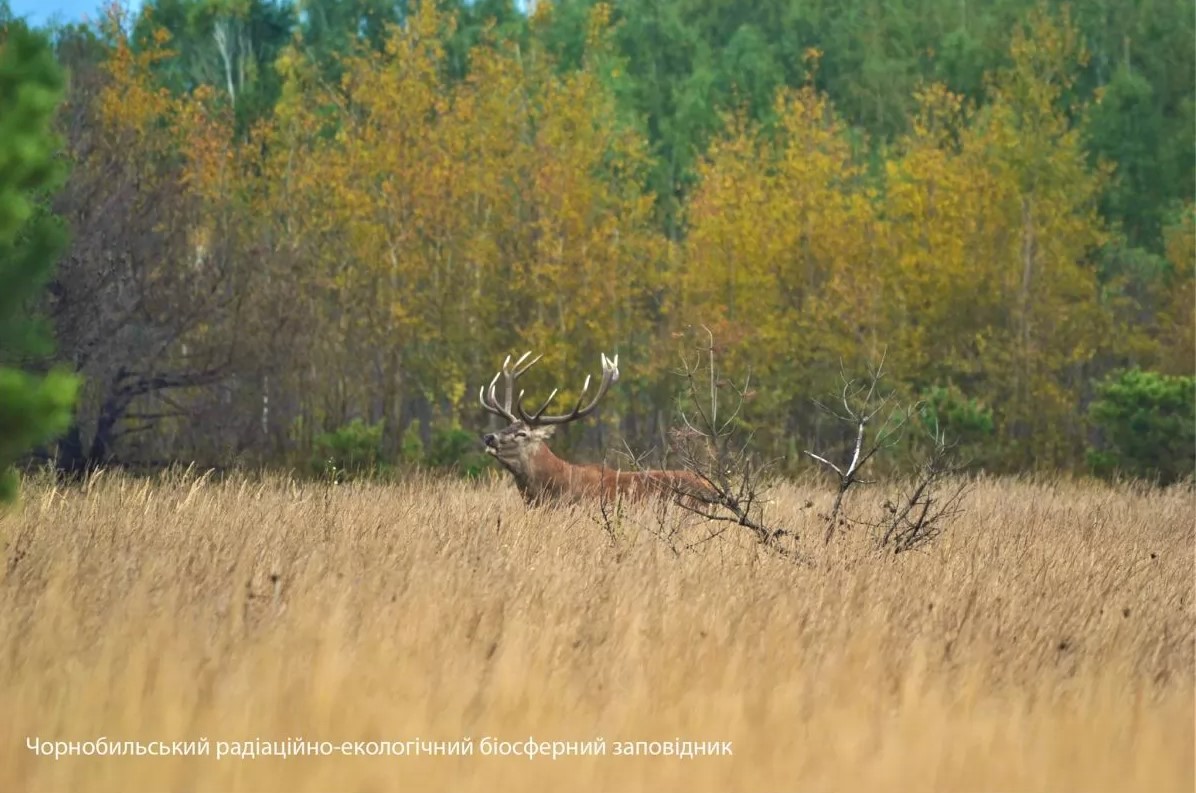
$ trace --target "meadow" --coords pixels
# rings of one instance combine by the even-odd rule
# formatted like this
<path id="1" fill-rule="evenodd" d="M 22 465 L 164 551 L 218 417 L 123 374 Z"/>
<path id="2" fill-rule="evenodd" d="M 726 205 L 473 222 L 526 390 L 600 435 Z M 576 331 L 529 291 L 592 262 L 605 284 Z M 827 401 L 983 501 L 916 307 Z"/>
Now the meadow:
<path id="1" fill-rule="evenodd" d="M 143 479 L 108 472 L 80 486 L 29 481 L 20 504 L 0 518 L 0 791 L 657 790 L 712 791 L 1192 791 L 1194 784 L 1193 546 L 1196 511 L 1192 491 L 1045 479 L 980 479 L 950 531 L 924 551 L 880 556 L 860 531 L 823 546 L 819 512 L 832 500 L 828 487 L 813 481 L 776 486 L 769 516 L 798 533 L 812 566 L 776 557 L 736 531 L 676 552 L 659 538 L 661 516 L 641 506 L 604 525 L 593 506 L 528 511 L 508 481 L 463 482 L 426 478 L 396 483 L 328 484 L 265 476 L 204 477 L 178 473 Z M 217 742 L 266 741 L 469 741 L 472 755 L 216 757 Z M 212 753 L 200 756 L 49 756 L 29 750 L 27 741 L 93 741 L 207 741 Z M 482 754 L 482 740 L 523 741 L 604 741 L 605 755 L 528 758 Z M 678 740 L 730 742 L 730 756 L 615 756 L 616 743 Z M 672 514 L 662 519 L 679 538 L 705 536 L 701 523 Z M 854 510 L 876 509 L 887 494 L 880 487 L 859 493 Z"/>

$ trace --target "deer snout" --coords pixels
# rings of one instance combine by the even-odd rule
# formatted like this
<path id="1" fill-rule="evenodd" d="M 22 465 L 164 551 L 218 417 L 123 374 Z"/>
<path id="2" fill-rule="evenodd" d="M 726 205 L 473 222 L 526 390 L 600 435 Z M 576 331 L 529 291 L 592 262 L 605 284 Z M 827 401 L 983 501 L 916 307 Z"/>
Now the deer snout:
<path id="1" fill-rule="evenodd" d="M 496 439 L 496 435 L 492 433 L 489 433 L 483 436 L 483 444 L 492 449 L 497 447 Z"/>

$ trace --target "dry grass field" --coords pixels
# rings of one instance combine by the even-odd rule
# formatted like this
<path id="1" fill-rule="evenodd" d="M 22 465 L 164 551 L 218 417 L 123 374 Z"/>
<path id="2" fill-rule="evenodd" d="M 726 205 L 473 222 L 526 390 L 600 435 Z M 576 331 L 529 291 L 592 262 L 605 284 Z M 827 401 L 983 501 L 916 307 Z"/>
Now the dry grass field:
<path id="1" fill-rule="evenodd" d="M 825 488 L 790 485 L 774 490 L 773 518 L 800 531 L 817 563 L 807 567 L 773 557 L 734 532 L 677 555 L 654 536 L 652 510 L 632 511 L 609 534 L 588 509 L 527 511 L 508 481 L 476 485 L 442 481 L 332 486 L 270 478 L 215 481 L 177 474 L 150 481 L 108 474 L 74 489 L 30 482 L 22 503 L 0 519 L 0 791 L 586 791 L 1192 791 L 1194 786 L 1193 494 L 1067 482 L 979 481 L 951 532 L 924 552 L 877 557 L 862 538 L 843 538 L 824 551 L 816 511 L 830 502 Z M 471 756 L 215 757 L 217 741 L 473 741 Z M 210 756 L 45 757 L 27 749 L 26 741 L 88 741 L 103 736 L 112 741 L 210 741 Z M 606 742 L 607 755 L 543 758 L 483 756 L 485 739 Z M 730 757 L 614 756 L 616 742 L 678 739 L 732 741 Z M 876 507 L 884 493 L 861 493 L 855 508 Z M 702 526 L 685 524 L 678 531 L 701 537 Z"/>

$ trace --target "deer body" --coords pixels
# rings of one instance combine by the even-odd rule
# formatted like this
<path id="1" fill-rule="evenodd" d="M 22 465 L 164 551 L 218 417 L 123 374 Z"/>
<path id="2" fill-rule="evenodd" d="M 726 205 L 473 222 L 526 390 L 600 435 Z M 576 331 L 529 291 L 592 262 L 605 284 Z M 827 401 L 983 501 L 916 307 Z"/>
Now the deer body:
<path id="1" fill-rule="evenodd" d="M 707 483 L 689 470 L 661 470 L 626 472 L 600 465 L 570 463 L 554 454 L 546 443 L 557 425 L 574 421 L 590 413 L 618 376 L 617 360 L 602 356 L 603 378 L 597 394 L 587 407 L 580 406 L 591 380 L 588 376 L 577 405 L 571 413 L 561 416 L 545 416 L 544 412 L 557 392 L 553 392 L 537 412 L 529 414 L 522 407 L 522 392 L 514 399 L 514 381 L 540 358 L 521 366 L 530 353 L 525 353 L 511 369 L 509 356 L 490 386 L 482 388 L 480 398 L 484 409 L 511 422 L 505 429 L 483 436 L 486 449 L 514 478 L 516 484 L 528 505 L 575 502 L 589 496 L 612 500 L 619 498 L 636 500 L 652 497 L 676 497 L 699 503 L 710 501 L 713 492 Z M 500 404 L 496 392 L 496 385 L 500 377 L 505 381 L 505 398 Z"/>
<path id="2" fill-rule="evenodd" d="M 512 475 L 519 490 L 527 503 L 533 505 L 574 502 L 590 496 L 614 501 L 618 498 L 637 500 L 652 496 L 684 495 L 703 492 L 707 487 L 699 477 L 689 471 L 657 471 L 627 472 L 600 465 L 571 463 L 560 458 L 541 440 L 513 461 L 502 457 L 497 445 L 486 445 L 488 449 Z"/>

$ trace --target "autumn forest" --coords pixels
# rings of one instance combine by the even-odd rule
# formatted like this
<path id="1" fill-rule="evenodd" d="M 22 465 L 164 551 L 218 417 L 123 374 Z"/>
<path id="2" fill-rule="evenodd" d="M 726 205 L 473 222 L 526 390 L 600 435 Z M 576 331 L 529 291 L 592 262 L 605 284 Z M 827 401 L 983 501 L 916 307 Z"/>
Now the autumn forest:
<path id="1" fill-rule="evenodd" d="M 566 405 L 606 354 L 619 353 L 622 376 L 594 420 L 556 440 L 558 448 L 593 460 L 611 446 L 656 447 L 675 420 L 679 355 L 708 327 L 727 376 L 751 379 L 741 424 L 759 452 L 796 471 L 803 447 L 838 443 L 839 428 L 811 402 L 841 388 L 841 376 L 882 358 L 900 399 L 923 403 L 986 471 L 1059 469 L 1132 468 L 1132 442 L 1117 446 L 1117 396 L 1179 393 L 1178 424 L 1150 424 L 1178 449 L 1179 471 L 1154 442 L 1145 473 L 1174 479 L 1190 470 L 1196 243 L 1192 18 L 1190 3 L 915 0 L 618 0 L 386 2 L 382 0 L 151 0 L 134 15 L 117 11 L 46 31 L 66 79 L 55 119 L 64 174 L 39 207 L 67 232 L 53 275 L 28 308 L 45 319 L 55 345 L 21 366 L 65 365 L 81 377 L 74 423 L 38 456 L 76 470 L 101 463 L 313 466 L 348 447 L 368 449 L 372 464 L 478 469 L 478 436 L 488 424 L 476 396 L 508 353 L 544 353 L 527 387 L 537 402 L 555 386 Z M 23 25 L 0 5 L 0 32 Z"/>

